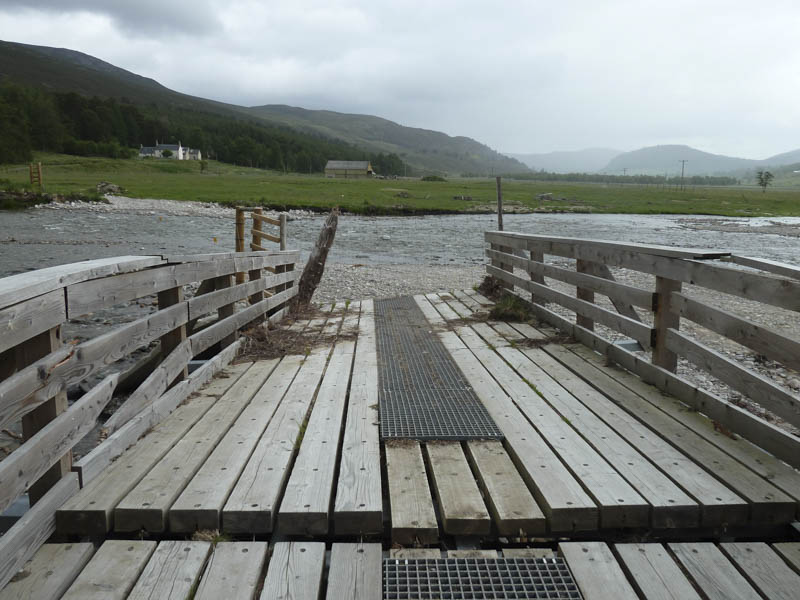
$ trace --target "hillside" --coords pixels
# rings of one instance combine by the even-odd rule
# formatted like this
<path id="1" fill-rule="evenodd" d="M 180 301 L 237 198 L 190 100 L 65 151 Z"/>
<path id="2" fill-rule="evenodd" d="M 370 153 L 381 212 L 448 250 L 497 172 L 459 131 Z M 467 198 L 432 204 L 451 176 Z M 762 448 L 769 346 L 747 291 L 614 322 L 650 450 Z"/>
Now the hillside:
<path id="1" fill-rule="evenodd" d="M 535 154 L 517 154 L 509 153 L 508 155 L 522 162 L 532 169 L 539 171 L 543 170 L 548 172 L 559 173 L 589 173 L 598 171 L 604 168 L 613 158 L 622 153 L 622 151 L 608 148 L 590 148 L 576 151 L 559 151 Z"/>
<path id="2" fill-rule="evenodd" d="M 74 92 L 87 97 L 113 98 L 158 111 L 186 108 L 196 111 L 284 129 L 289 128 L 302 133 L 308 143 L 323 138 L 329 141 L 355 147 L 367 157 L 381 152 L 400 154 L 415 170 L 458 174 L 463 173 L 519 172 L 528 170 L 522 163 L 499 154 L 477 141 L 464 137 L 452 137 L 439 132 L 407 127 L 378 117 L 306 110 L 292 107 L 271 105 L 251 108 L 222 103 L 175 92 L 152 79 L 140 76 L 83 53 L 71 50 L 0 41 L 0 80 L 41 87 L 51 92 Z M 154 140 L 141 140 L 150 143 Z"/>

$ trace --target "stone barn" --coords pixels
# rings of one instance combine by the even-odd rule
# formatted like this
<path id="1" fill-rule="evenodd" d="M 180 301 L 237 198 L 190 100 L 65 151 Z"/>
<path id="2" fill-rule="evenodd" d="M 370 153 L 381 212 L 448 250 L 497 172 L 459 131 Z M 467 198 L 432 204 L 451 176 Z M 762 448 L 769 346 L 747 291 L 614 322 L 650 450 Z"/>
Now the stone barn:
<path id="1" fill-rule="evenodd" d="M 369 161 L 353 161 L 329 160 L 326 165 L 325 170 L 325 176 L 333 178 L 368 178 L 373 176 L 374 172 Z"/>

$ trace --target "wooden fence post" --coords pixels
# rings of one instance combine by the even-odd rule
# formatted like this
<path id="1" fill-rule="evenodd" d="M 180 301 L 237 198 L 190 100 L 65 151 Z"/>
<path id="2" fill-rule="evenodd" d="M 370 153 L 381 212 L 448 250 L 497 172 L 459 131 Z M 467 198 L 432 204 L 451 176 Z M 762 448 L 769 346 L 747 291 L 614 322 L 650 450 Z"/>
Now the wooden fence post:
<path id="1" fill-rule="evenodd" d="M 235 246 L 235 252 L 245 252 L 245 225 L 246 217 L 244 209 L 241 207 L 236 207 L 236 223 Z M 236 283 L 239 284 L 244 283 L 244 272 L 236 272 Z"/>
<path id="2" fill-rule="evenodd" d="M 581 287 L 577 287 L 576 292 L 577 299 L 594 303 L 595 296 L 593 291 Z M 589 330 L 594 331 L 594 320 L 579 314 L 576 317 L 576 324 Z M 580 273 L 592 273 L 591 264 L 589 262 L 581 259 L 577 259 L 576 270 Z"/>
<path id="3" fill-rule="evenodd" d="M 232 286 L 232 277 L 229 275 L 224 275 L 215 278 L 215 289 L 218 290 L 227 288 Z M 235 303 L 231 303 L 218 308 L 218 319 L 221 320 L 234 315 Z M 220 340 L 220 349 L 224 348 L 236 341 L 238 332 L 234 331 L 232 334 Z"/>
<path id="4" fill-rule="evenodd" d="M 286 250 L 287 246 L 287 237 L 288 233 L 287 229 L 288 221 L 288 217 L 287 213 L 280 213 L 280 250 Z M 295 270 L 294 269 L 294 264 L 289 265 L 282 265 L 275 271 L 283 273 Z M 292 286 L 292 284 L 286 283 L 276 287 L 276 292 L 284 291 L 285 290 Z"/>
<path id="5" fill-rule="evenodd" d="M 287 246 L 287 231 L 288 215 L 285 213 L 281 213 L 279 218 L 280 220 L 280 251 L 286 250 Z"/>
<path id="6" fill-rule="evenodd" d="M 498 229 L 498 230 L 503 231 L 504 227 L 503 224 L 503 202 L 502 193 L 501 176 L 496 176 L 497 202 Z"/>
<path id="7" fill-rule="evenodd" d="M 249 304 L 252 305 L 264 300 L 264 291 L 259 291 L 249 296 Z M 254 281 L 260 279 L 262 276 L 262 270 L 259 266 L 259 268 L 248 271 L 248 281 Z M 260 220 L 254 218 L 253 223 L 253 229 L 260 232 L 262 225 Z M 254 215 L 262 215 L 263 211 L 260 207 L 253 210 Z M 264 320 L 264 316 L 262 315 L 253 321 L 255 322 L 261 322 Z M 253 237 L 253 243 L 260 243 L 260 239 L 256 239 L 256 235 L 254 232 Z"/>
<path id="8" fill-rule="evenodd" d="M 62 346 L 61 333 L 61 328 L 58 326 L 31 338 L 15 348 L 15 361 L 18 370 L 24 368 Z M 27 414 L 22 418 L 23 436 L 25 440 L 29 439 L 68 408 L 67 393 L 63 390 Z M 37 501 L 63 477 L 70 472 L 72 464 L 72 455 L 71 450 L 64 455 L 43 475 L 29 486 L 28 492 L 31 506 Z"/>
<path id="9" fill-rule="evenodd" d="M 187 338 L 187 332 L 186 325 L 182 325 L 160 337 L 160 349 L 161 361 L 165 358 L 179 345 Z M 157 293 L 158 308 L 161 310 L 184 301 L 182 285 L 177 287 L 162 291 Z M 170 382 L 170 386 L 188 376 L 188 364 L 174 381 Z"/>
<path id="10" fill-rule="evenodd" d="M 654 318 L 655 340 L 652 355 L 652 363 L 674 373 L 677 369 L 677 355 L 666 347 L 666 333 L 668 328 L 679 329 L 680 321 L 680 316 L 671 310 L 671 292 L 680 292 L 682 288 L 682 282 L 657 276 L 656 281 L 656 309 Z"/>
<path id="11" fill-rule="evenodd" d="M 544 252 L 541 250 L 530 250 L 530 260 L 538 262 L 544 264 Z M 544 276 L 540 275 L 530 272 L 529 274 L 531 281 L 546 286 Z M 534 293 L 531 293 L 531 302 L 536 304 L 536 297 Z"/>

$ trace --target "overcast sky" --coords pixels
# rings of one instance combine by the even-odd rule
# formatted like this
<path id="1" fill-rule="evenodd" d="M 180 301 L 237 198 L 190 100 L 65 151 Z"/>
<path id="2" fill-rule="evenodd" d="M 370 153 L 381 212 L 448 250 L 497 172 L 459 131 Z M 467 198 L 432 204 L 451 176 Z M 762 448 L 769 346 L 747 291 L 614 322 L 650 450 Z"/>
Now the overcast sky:
<path id="1" fill-rule="evenodd" d="M 0 0 L 0 39 L 79 50 L 188 94 L 244 105 L 282 103 L 309 108 L 373 114 L 408 125 L 472 137 L 503 152 L 543 152 L 603 146 L 626 150 L 656 144 L 688 144 L 706 151 L 758 159 L 800 147 L 800 1 L 676 0 L 577 0 L 429 1 L 265 0 L 35 0 Z"/>

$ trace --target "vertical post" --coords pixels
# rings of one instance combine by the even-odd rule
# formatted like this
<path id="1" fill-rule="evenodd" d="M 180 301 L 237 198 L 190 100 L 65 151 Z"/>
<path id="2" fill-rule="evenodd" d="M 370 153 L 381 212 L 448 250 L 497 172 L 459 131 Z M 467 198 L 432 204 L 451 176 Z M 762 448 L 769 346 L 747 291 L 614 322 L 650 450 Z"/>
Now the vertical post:
<path id="1" fill-rule="evenodd" d="M 42 163 L 38 161 L 38 179 L 39 183 L 40 193 L 45 191 L 43 180 Z"/>
<path id="2" fill-rule="evenodd" d="M 252 212 L 254 213 L 253 226 L 254 231 L 253 236 L 253 242 L 260 245 L 260 238 L 257 238 L 255 231 L 261 231 L 262 224 L 261 221 L 254 217 L 257 215 L 262 215 L 263 211 L 261 208 L 257 208 Z M 260 279 L 262 275 L 262 270 L 260 266 L 259 268 L 248 271 L 248 281 L 254 281 Z M 249 304 L 256 304 L 264 299 L 264 294 L 261 290 L 249 296 Z M 254 321 L 259 322 L 264 319 L 260 317 Z"/>
<path id="3" fill-rule="evenodd" d="M 576 294 L 577 298 L 589 302 L 594 302 L 594 292 L 585 288 L 577 287 Z M 581 315 L 576 315 L 576 324 L 589 330 L 594 331 L 594 323 L 592 319 Z M 587 273 L 591 272 L 591 263 L 581 259 L 577 259 L 576 270 L 580 273 Z"/>
<path id="4" fill-rule="evenodd" d="M 287 246 L 287 231 L 288 215 L 285 213 L 281 213 L 279 218 L 280 222 L 280 251 L 286 250 Z"/>
<path id="5" fill-rule="evenodd" d="M 31 364 L 62 346 L 60 326 L 44 332 L 28 340 L 15 348 L 15 361 L 18 370 Z M 25 440 L 29 439 L 68 408 L 66 390 L 57 394 L 27 414 L 22 418 L 23 436 Z M 63 477 L 70 472 L 72 464 L 72 454 L 69 450 L 43 475 L 35 482 L 30 485 L 28 492 L 31 505 L 37 501 L 54 485 Z"/>
<path id="6" fill-rule="evenodd" d="M 245 252 L 245 224 L 246 216 L 243 207 L 236 207 L 236 225 L 235 248 L 235 252 Z M 244 282 L 244 273 L 236 272 L 236 283 L 239 284 Z"/>
<path id="7" fill-rule="evenodd" d="M 160 352 L 162 360 L 187 338 L 187 334 L 186 325 L 182 325 L 160 337 Z M 162 291 L 157 294 L 158 306 L 160 310 L 184 301 L 182 285 Z M 183 370 L 170 385 L 187 377 L 188 377 L 188 364 Z"/>
<path id="8" fill-rule="evenodd" d="M 215 289 L 218 290 L 227 288 L 232 286 L 232 279 L 231 275 L 223 275 L 215 278 Z M 218 307 L 218 319 L 221 320 L 234 314 L 234 303 L 233 303 Z M 234 332 L 220 341 L 220 349 L 224 348 L 236 341 L 238 332 L 234 331 Z"/>
<path id="9" fill-rule="evenodd" d="M 279 218 L 280 222 L 280 250 L 286 250 L 287 244 L 287 233 L 288 215 L 285 213 L 281 213 Z M 276 273 L 284 273 L 294 269 L 294 265 L 280 265 L 276 267 Z M 274 289 L 275 293 L 279 293 L 291 287 L 288 283 L 277 285 Z"/>
<path id="10" fill-rule="evenodd" d="M 503 204 L 502 193 L 501 176 L 496 176 L 497 202 L 498 228 L 499 231 L 503 231 Z"/>
<path id="11" fill-rule="evenodd" d="M 530 250 L 530 260 L 535 261 L 540 263 L 544 263 L 544 252 L 541 250 Z M 545 286 L 545 281 L 543 276 L 531 272 L 529 273 L 531 281 Z M 531 295 L 531 301 L 536 304 L 536 297 L 533 292 Z"/>
<path id="12" fill-rule="evenodd" d="M 672 302 L 671 296 L 672 292 L 681 292 L 683 282 L 656 276 L 656 308 L 654 321 L 655 333 L 655 341 L 652 354 L 652 363 L 674 373 L 677 369 L 677 355 L 666 347 L 666 333 L 668 328 L 679 329 L 680 323 L 680 316 L 671 310 Z"/>

